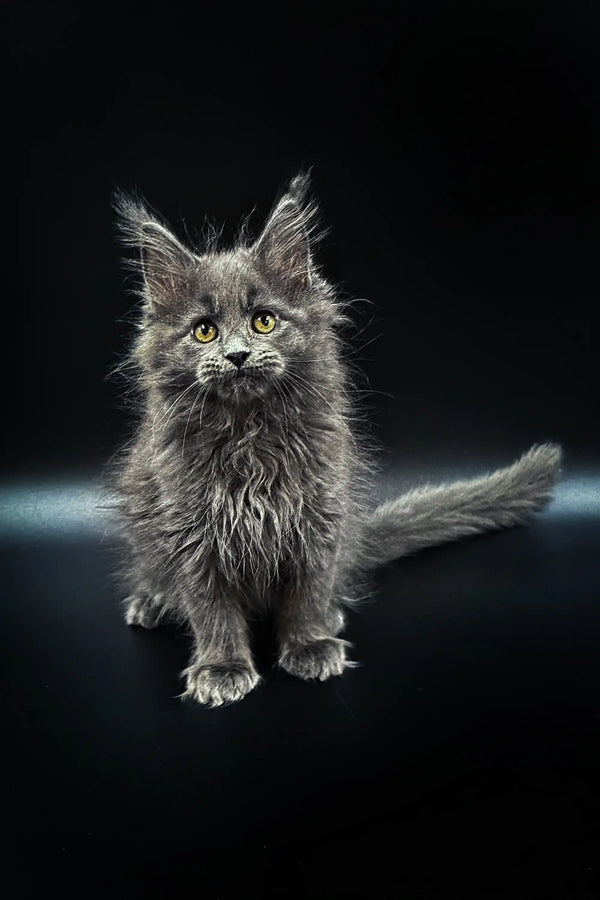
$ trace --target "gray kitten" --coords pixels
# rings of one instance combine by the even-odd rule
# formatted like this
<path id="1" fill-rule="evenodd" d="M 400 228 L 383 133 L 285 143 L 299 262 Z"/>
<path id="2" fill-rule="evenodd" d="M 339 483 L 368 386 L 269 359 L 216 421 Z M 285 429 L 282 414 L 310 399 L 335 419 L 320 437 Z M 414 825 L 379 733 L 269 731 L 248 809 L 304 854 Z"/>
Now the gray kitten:
<path id="1" fill-rule="evenodd" d="M 352 665 L 346 655 L 348 644 L 339 636 L 344 626 L 344 608 L 359 597 L 364 572 L 424 547 L 524 521 L 550 497 L 560 461 L 560 448 L 549 443 L 534 447 L 513 465 L 482 478 L 439 487 L 419 489 L 373 509 L 369 501 L 369 457 L 354 431 L 347 370 L 342 360 L 339 327 L 346 319 L 344 305 L 313 263 L 315 206 L 307 200 L 308 177 L 300 174 L 275 205 L 258 239 L 252 243 L 243 237 L 227 252 L 210 245 L 199 253 L 183 245 L 139 200 L 121 196 L 116 200 L 125 242 L 138 248 L 142 306 L 139 327 L 130 358 L 138 377 L 140 422 L 135 439 L 125 451 L 118 477 L 129 554 L 127 624 L 153 628 L 167 614 L 190 626 L 195 643 L 183 694 L 211 707 L 238 701 L 260 682 L 249 644 L 249 621 L 268 609 L 276 616 L 280 667 L 304 679 L 327 679 Z"/>

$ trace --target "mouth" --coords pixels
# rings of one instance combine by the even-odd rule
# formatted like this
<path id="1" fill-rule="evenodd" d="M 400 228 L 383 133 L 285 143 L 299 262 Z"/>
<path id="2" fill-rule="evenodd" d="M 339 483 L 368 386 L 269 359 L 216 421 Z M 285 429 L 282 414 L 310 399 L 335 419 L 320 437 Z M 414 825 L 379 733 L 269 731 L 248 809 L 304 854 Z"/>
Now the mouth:
<path id="1" fill-rule="evenodd" d="M 218 392 L 225 396 L 228 395 L 232 396 L 246 394 L 255 394 L 259 395 L 263 394 L 268 382 L 268 373 L 263 369 L 242 367 L 233 371 L 221 374 L 219 378 L 215 380 L 215 386 Z"/>
<path id="2" fill-rule="evenodd" d="M 261 381 L 265 380 L 266 376 L 265 370 L 261 368 L 251 367 L 242 367 L 224 376 L 226 381 L 236 383 L 247 381 Z"/>

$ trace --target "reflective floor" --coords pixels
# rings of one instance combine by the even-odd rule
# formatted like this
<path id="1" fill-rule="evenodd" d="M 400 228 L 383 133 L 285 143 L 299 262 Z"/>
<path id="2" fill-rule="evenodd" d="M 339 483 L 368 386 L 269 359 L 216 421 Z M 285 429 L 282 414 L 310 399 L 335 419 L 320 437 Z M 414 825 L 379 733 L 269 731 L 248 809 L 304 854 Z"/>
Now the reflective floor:
<path id="1" fill-rule="evenodd" d="M 302 684 L 273 668 L 273 644 L 267 627 L 257 627 L 256 652 L 264 683 L 237 706 L 210 712 L 177 699 L 190 641 L 172 627 L 146 633 L 125 628 L 113 580 L 113 515 L 96 479 L 11 484 L 0 491 L 2 597 L 0 633 L 4 733 L 8 742 L 3 806 L 11 834 L 2 873 L 6 897 L 29 897 L 51 886 L 76 892 L 82 878 L 93 879 L 93 896 L 173 896 L 193 879 L 201 897 L 280 896 L 389 896 L 429 896 L 449 882 L 467 896 L 592 897 L 600 890 L 599 835 L 600 665 L 599 477 L 592 471 L 566 472 L 552 505 L 532 525 L 425 552 L 379 573 L 374 599 L 352 616 L 347 633 L 361 666 L 326 684 Z"/>

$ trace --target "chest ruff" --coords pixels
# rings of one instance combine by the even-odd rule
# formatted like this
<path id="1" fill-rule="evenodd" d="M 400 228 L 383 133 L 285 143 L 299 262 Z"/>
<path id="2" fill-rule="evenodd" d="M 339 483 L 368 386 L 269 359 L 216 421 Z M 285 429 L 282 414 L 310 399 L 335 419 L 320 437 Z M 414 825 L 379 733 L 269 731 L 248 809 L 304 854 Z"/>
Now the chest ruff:
<path id="1" fill-rule="evenodd" d="M 261 429 L 247 429 L 244 433 L 215 445 L 197 473 L 198 489 L 194 512 L 194 537 L 210 565 L 219 571 L 229 583 L 251 584 L 262 591 L 275 582 L 288 580 L 294 571 L 307 565 L 312 546 L 317 538 L 318 522 L 323 523 L 326 493 L 306 447 L 299 442 L 289 441 L 284 447 L 280 440 Z"/>

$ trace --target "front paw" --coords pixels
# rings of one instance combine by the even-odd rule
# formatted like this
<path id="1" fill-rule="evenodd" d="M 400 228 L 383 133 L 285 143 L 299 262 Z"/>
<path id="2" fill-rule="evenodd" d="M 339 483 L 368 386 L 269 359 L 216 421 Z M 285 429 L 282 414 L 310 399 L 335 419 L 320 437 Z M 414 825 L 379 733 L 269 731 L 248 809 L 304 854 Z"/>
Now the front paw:
<path id="1" fill-rule="evenodd" d="M 182 673 L 186 679 L 186 689 L 182 696 L 211 707 L 217 707 L 239 701 L 259 683 L 260 677 L 250 664 L 241 660 L 229 660 L 218 663 L 194 663 Z"/>
<path id="2" fill-rule="evenodd" d="M 278 664 L 289 673 L 305 680 L 319 680 L 324 681 L 333 676 L 341 675 L 345 668 L 355 664 L 346 658 L 346 651 L 347 642 L 336 638 L 326 638 L 305 644 L 287 648 L 282 651 Z"/>

